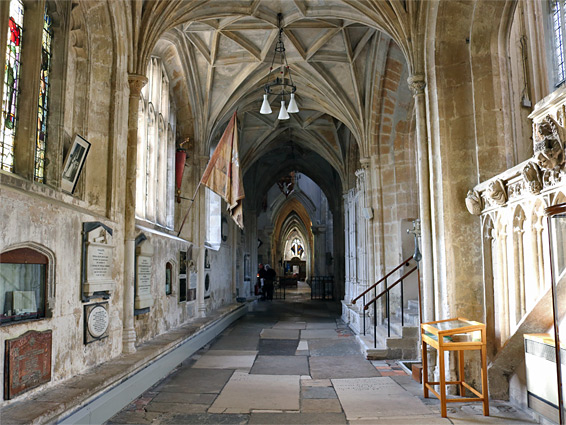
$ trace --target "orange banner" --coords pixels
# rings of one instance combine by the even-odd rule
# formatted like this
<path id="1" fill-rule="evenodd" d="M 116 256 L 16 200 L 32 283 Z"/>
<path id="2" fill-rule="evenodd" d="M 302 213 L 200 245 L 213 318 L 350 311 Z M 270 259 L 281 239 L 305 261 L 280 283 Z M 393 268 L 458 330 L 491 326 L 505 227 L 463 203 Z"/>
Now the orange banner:
<path id="1" fill-rule="evenodd" d="M 213 154 L 201 179 L 201 183 L 208 187 L 223 198 L 227 203 L 230 214 L 238 226 L 243 230 L 243 210 L 242 201 L 245 197 L 240 170 L 238 146 L 237 115 L 235 111 Z"/>

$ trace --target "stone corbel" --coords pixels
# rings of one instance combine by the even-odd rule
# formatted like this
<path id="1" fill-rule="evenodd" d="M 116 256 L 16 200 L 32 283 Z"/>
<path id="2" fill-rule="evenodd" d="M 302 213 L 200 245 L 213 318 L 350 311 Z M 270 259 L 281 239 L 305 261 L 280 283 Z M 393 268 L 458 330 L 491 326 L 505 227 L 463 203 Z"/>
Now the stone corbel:
<path id="1" fill-rule="evenodd" d="M 483 208 L 483 201 L 479 192 L 473 190 L 469 190 L 465 200 L 466 206 L 471 215 L 480 215 Z"/>
<path id="2" fill-rule="evenodd" d="M 534 194 L 538 194 L 543 188 L 543 182 L 540 170 L 536 163 L 529 161 L 526 165 L 521 172 L 524 181 L 526 186 L 530 193 Z"/>
<path id="3" fill-rule="evenodd" d="M 507 201 L 507 196 L 504 184 L 502 180 L 498 179 L 491 182 L 486 192 L 487 197 L 491 200 L 498 205 L 504 205 Z"/>

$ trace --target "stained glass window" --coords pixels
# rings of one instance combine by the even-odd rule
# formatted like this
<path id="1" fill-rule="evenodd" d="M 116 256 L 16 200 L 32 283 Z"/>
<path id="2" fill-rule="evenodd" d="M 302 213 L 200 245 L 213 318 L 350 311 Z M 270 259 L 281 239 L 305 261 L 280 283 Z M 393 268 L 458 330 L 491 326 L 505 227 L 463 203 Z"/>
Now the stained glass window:
<path id="1" fill-rule="evenodd" d="M 20 78 L 22 35 L 24 8 L 21 0 L 10 0 L 10 12 L 6 54 L 4 86 L 2 104 L 2 120 L 0 134 L 0 169 L 13 172 L 14 140 L 16 129 L 18 98 Z"/>
<path id="2" fill-rule="evenodd" d="M 566 73 L 564 59 L 563 32 L 563 26 L 564 6 L 563 1 L 554 1 L 552 5 L 552 25 L 554 36 L 554 52 L 556 71 L 556 85 L 560 85 L 566 78 Z"/>
<path id="3" fill-rule="evenodd" d="M 45 152 L 46 149 L 47 135 L 48 100 L 49 94 L 50 76 L 52 52 L 51 52 L 53 35 L 52 28 L 52 20 L 48 13 L 46 7 L 44 15 L 42 37 L 42 50 L 39 93 L 38 104 L 38 114 L 35 157 L 35 164 L 34 179 L 39 182 L 44 183 L 44 178 Z"/>

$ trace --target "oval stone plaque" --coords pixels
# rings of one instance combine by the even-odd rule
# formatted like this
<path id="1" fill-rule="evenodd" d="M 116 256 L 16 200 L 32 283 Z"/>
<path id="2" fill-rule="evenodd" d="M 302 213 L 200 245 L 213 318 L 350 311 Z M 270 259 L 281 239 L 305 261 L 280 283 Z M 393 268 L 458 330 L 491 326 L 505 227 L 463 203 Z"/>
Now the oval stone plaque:
<path id="1" fill-rule="evenodd" d="M 103 335 L 106 331 L 108 327 L 109 323 L 109 316 L 107 310 L 102 306 L 98 305 L 92 309 L 88 317 L 88 330 L 92 337 L 97 338 Z"/>

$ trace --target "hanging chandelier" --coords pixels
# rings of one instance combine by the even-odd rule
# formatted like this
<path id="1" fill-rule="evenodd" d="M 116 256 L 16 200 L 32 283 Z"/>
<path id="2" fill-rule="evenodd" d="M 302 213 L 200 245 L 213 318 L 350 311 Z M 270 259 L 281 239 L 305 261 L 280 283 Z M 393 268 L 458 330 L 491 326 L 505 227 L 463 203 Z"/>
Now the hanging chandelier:
<path id="1" fill-rule="evenodd" d="M 261 114 L 271 114 L 272 110 L 269 103 L 268 96 L 273 95 L 281 96 L 281 106 L 278 118 L 280 120 L 286 120 L 290 118 L 289 113 L 295 113 L 299 112 L 295 97 L 296 86 L 293 83 L 290 69 L 287 61 L 284 44 L 282 38 L 283 31 L 282 24 L 282 14 L 278 13 L 278 23 L 279 33 L 272 60 L 271 66 L 267 75 L 264 89 L 263 102 L 260 111 Z M 271 82 L 270 79 L 274 66 L 280 69 L 279 74 Z M 287 108 L 285 105 L 285 97 L 289 95 L 289 103 Z M 276 57 L 278 57 L 278 61 L 276 63 Z"/>

